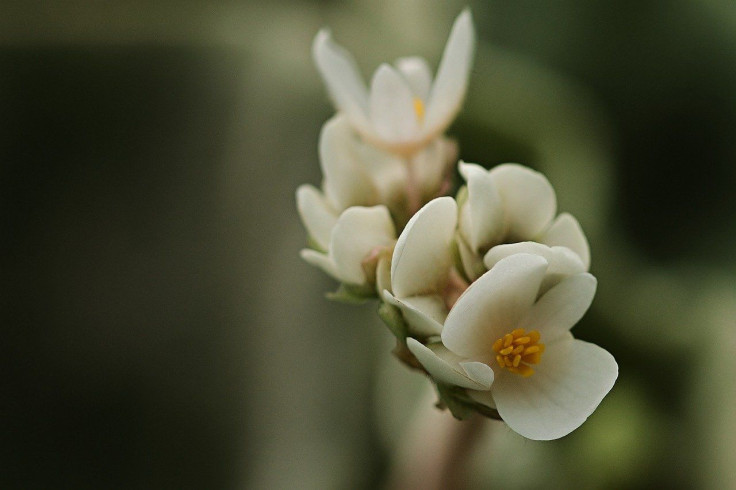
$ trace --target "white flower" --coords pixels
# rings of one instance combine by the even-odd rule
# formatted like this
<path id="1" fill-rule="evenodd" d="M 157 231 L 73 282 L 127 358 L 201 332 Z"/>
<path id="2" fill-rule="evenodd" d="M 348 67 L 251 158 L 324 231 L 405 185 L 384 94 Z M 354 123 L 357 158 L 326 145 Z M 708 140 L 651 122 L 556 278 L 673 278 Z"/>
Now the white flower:
<path id="1" fill-rule="evenodd" d="M 394 250 L 391 265 L 391 292 L 387 290 L 382 294 L 387 302 L 400 308 L 409 327 L 411 335 L 424 336 L 439 335 L 448 310 L 443 294 L 448 282 L 453 265 L 451 248 L 457 220 L 457 205 L 451 197 L 442 197 L 430 201 L 411 218 L 399 237 Z"/>
<path id="2" fill-rule="evenodd" d="M 363 143 L 352 131 L 344 116 L 337 115 L 325 123 L 320 134 L 319 145 L 320 164 L 323 174 L 322 191 L 306 183 L 297 190 L 297 206 L 303 222 L 316 248 L 325 251 L 328 247 L 331 231 L 341 212 L 352 206 L 370 206 L 382 204 L 387 206 L 394 216 L 405 222 L 410 217 L 406 215 L 406 191 L 408 175 L 406 165 L 399 157 Z M 424 202 L 441 193 L 447 180 L 451 165 L 456 153 L 455 144 L 446 138 L 437 138 L 411 158 L 421 198 Z"/>
<path id="3" fill-rule="evenodd" d="M 326 254 L 312 249 L 305 249 L 301 251 L 302 258 L 309 263 L 322 269 L 337 280 L 349 285 L 361 287 L 375 282 L 376 265 L 365 267 L 373 259 L 380 260 L 380 249 L 390 249 L 395 241 L 396 234 L 393 222 L 385 205 L 373 207 L 351 207 L 344 211 L 336 221 L 331 230 Z"/>
<path id="4" fill-rule="evenodd" d="M 354 60 L 348 52 L 333 41 L 328 31 L 324 29 L 319 32 L 313 43 L 313 56 L 338 111 L 346 115 L 353 127 L 370 143 L 405 156 L 411 154 L 445 131 L 456 115 L 465 96 L 475 43 L 475 35 L 470 11 L 465 9 L 456 20 L 451 31 L 434 83 L 427 62 L 417 56 L 397 60 L 395 68 L 383 63 L 374 73 L 369 91 L 364 83 Z"/>
<path id="5" fill-rule="evenodd" d="M 459 171 L 467 182 L 467 200 L 460 209 L 458 247 L 466 274 L 472 280 L 486 271 L 481 259 L 484 254 L 496 245 L 527 241 L 539 242 L 551 246 L 564 246 L 576 253 L 587 271 L 590 261 L 590 254 L 587 240 L 577 220 L 571 215 L 564 213 L 555 218 L 557 204 L 554 189 L 543 174 L 517 164 L 502 164 L 488 171 L 476 164 L 459 162 Z"/>
<path id="6" fill-rule="evenodd" d="M 593 344 L 574 339 L 569 329 L 577 323 L 590 306 L 596 289 L 596 279 L 588 273 L 578 273 L 567 277 L 539 297 L 540 288 L 550 266 L 543 256 L 528 254 L 517 254 L 501 260 L 469 287 L 449 312 L 441 336 L 443 347 L 430 349 L 412 338 L 407 341 L 411 351 L 436 380 L 470 389 L 469 395 L 479 402 L 496 409 L 510 428 L 527 438 L 538 440 L 549 440 L 563 437 L 581 425 L 611 389 L 618 375 L 618 365 L 607 351 Z M 477 364 L 487 365 L 494 372 L 492 377 Z"/>

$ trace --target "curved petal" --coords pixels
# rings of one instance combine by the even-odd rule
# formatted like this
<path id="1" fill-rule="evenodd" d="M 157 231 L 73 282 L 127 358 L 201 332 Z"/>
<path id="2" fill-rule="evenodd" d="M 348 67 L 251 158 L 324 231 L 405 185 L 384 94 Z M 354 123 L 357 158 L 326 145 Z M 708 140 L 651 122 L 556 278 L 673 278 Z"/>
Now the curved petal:
<path id="1" fill-rule="evenodd" d="M 392 286 L 395 296 L 404 298 L 429 293 L 436 293 L 444 288 L 452 262 L 451 244 L 457 220 L 457 205 L 451 197 L 442 197 L 429 202 L 412 217 L 400 235 L 393 253 L 391 273 Z"/>
<path id="2" fill-rule="evenodd" d="M 424 128 L 425 134 L 429 134 L 441 132 L 450 124 L 458 111 L 466 93 L 475 45 L 475 33 L 470 10 L 466 8 L 457 18 L 454 23 L 445 48 L 432 89 L 428 99 L 426 116 L 424 122 Z"/>
<path id="3" fill-rule="evenodd" d="M 409 331 L 410 335 L 426 337 L 436 335 L 440 335 L 447 312 L 443 299 L 437 295 L 417 296 L 409 298 L 398 298 L 392 295 L 388 290 L 383 290 L 383 298 L 389 303 L 399 308 L 409 327 Z"/>
<path id="4" fill-rule="evenodd" d="M 496 404 L 493 398 L 492 391 L 475 391 L 471 390 L 467 392 L 470 397 L 475 401 L 494 409 L 496 409 Z"/>
<path id="5" fill-rule="evenodd" d="M 328 255 L 311 249 L 302 249 L 300 252 L 300 257 L 308 263 L 321 269 L 333 278 L 340 280 L 340 275 L 334 262 Z"/>
<path id="6" fill-rule="evenodd" d="M 507 242 L 535 239 L 547 228 L 554 217 L 556 212 L 556 197 L 552 186 L 543 174 L 517 164 L 504 164 L 491 169 L 490 174 L 503 203 Z"/>
<path id="7" fill-rule="evenodd" d="M 478 252 L 497 243 L 502 239 L 504 232 L 504 216 L 503 203 L 494 183 L 494 179 L 489 172 L 479 165 L 467 163 L 460 161 L 458 170 L 468 183 L 468 199 L 461 211 L 460 218 L 460 230 L 474 251 Z"/>
<path id="8" fill-rule="evenodd" d="M 612 387 L 618 375 L 618 366 L 612 355 L 598 346 L 578 340 L 570 339 L 548 345 L 543 357 L 534 374 L 527 379 L 509 372 L 497 377 L 491 389 L 500 415 L 511 429 L 525 437 L 536 440 L 551 440 L 565 436 L 580 426 L 592 413 Z"/>
<path id="9" fill-rule="evenodd" d="M 321 29 L 315 38 L 312 47 L 312 54 L 318 69 L 324 80 L 338 110 L 344 113 L 355 127 L 361 131 L 369 131 L 371 126 L 368 117 L 368 92 L 360 74 L 357 65 L 349 52 L 332 40 L 330 32 L 326 29 Z"/>
<path id="10" fill-rule="evenodd" d="M 449 313 L 442 332 L 442 341 L 447 348 L 462 357 L 486 359 L 493 357 L 492 345 L 499 338 L 517 327 L 535 301 L 542 280 L 548 265 L 545 259 L 537 255 L 518 254 L 501 261 L 477 280 L 463 293 Z"/>
<path id="11" fill-rule="evenodd" d="M 551 247 L 535 242 L 518 242 L 518 243 L 498 245 L 492 248 L 485 256 L 483 262 L 489 270 L 499 261 L 506 257 L 519 253 L 529 253 L 542 256 L 548 261 L 549 266 L 539 291 L 540 296 L 566 278 L 572 275 L 582 273 L 586 270 L 579 256 L 568 248 L 559 246 Z"/>
<path id="12" fill-rule="evenodd" d="M 376 192 L 367 171 L 366 162 L 360 160 L 356 147 L 361 144 L 356 138 L 345 117 L 338 115 L 327 121 L 322 128 L 319 140 L 319 150 L 320 162 L 324 176 L 323 187 L 326 197 L 334 204 L 337 209 L 345 209 L 352 206 L 376 204 Z"/>
<path id="13" fill-rule="evenodd" d="M 406 80 L 390 66 L 382 63 L 374 74 L 371 84 L 369 105 L 370 109 L 370 115 L 376 134 L 381 138 L 391 143 L 408 141 L 417 137 L 419 132 L 418 117 L 414 107 L 414 96 Z"/>
<path id="14" fill-rule="evenodd" d="M 392 245 L 395 238 L 395 229 L 389 213 L 385 206 L 367 207 L 352 207 L 343 212 L 333 229 L 329 252 L 336 266 L 341 281 L 352 284 L 365 284 L 367 280 L 362 264 L 363 259 L 376 247 Z"/>
<path id="15" fill-rule="evenodd" d="M 405 57 L 396 60 L 395 65 L 407 81 L 415 97 L 418 97 L 424 104 L 429 94 L 432 82 L 432 75 L 427 62 L 423 57 Z"/>
<path id="16" fill-rule="evenodd" d="M 552 342 L 565 334 L 580 320 L 591 305 L 597 286 L 597 279 L 589 273 L 580 273 L 567 278 L 544 294 L 530 310 L 522 322 L 526 329 L 539 330 L 542 337 L 543 342 Z"/>
<path id="17" fill-rule="evenodd" d="M 303 223 L 309 235 L 320 248 L 324 251 L 328 250 L 332 230 L 337 222 L 338 217 L 336 212 L 326 201 L 319 190 L 309 184 L 303 184 L 296 191 L 297 208 Z"/>
<path id="18" fill-rule="evenodd" d="M 569 248 L 579 256 L 587 272 L 590 265 L 590 251 L 587 239 L 578 221 L 571 215 L 567 213 L 561 213 L 555 220 L 550 227 L 545 233 L 541 241 L 551 246 L 563 246 Z"/>
<path id="19" fill-rule="evenodd" d="M 425 346 L 413 338 L 407 338 L 407 347 L 432 377 L 438 382 L 481 391 L 490 389 L 494 375 L 493 371 L 488 365 L 477 362 L 458 362 L 457 356 L 454 355 L 440 344 L 429 347 Z"/>

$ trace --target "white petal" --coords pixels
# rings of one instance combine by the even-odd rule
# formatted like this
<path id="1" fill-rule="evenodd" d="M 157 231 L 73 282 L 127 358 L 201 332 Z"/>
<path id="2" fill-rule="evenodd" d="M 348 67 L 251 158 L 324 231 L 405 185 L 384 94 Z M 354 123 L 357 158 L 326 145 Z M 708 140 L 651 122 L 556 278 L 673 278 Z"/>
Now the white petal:
<path id="1" fill-rule="evenodd" d="M 473 250 L 478 252 L 500 242 L 505 231 L 504 226 L 504 213 L 503 204 L 491 174 L 479 165 L 467 163 L 460 161 L 458 170 L 468 183 L 468 199 L 461 211 L 460 222 L 460 229 Z"/>
<path id="2" fill-rule="evenodd" d="M 322 195 L 317 189 L 310 185 L 305 184 L 300 186 L 297 190 L 296 195 L 298 212 L 309 235 L 323 251 L 327 251 L 332 230 L 337 222 L 338 216 L 336 212 L 326 201 Z"/>
<path id="3" fill-rule="evenodd" d="M 477 362 L 466 362 L 461 365 L 453 354 L 441 345 L 436 345 L 431 348 L 425 346 L 413 338 L 407 338 L 407 347 L 417 358 L 422 365 L 435 380 L 442 383 L 478 390 L 489 390 L 493 381 L 494 372 L 488 365 Z"/>
<path id="4" fill-rule="evenodd" d="M 360 160 L 356 147 L 362 144 L 355 135 L 344 116 L 336 116 L 326 122 L 321 130 L 319 142 L 319 153 L 322 170 L 324 175 L 323 188 L 326 196 L 336 208 L 342 210 L 351 206 L 375 204 L 377 196 L 366 167 L 366 162 Z"/>
<path id="5" fill-rule="evenodd" d="M 484 359 L 493 357 L 492 344 L 499 338 L 519 326 L 520 320 L 525 316 L 537 297 L 538 290 L 548 265 L 545 259 L 537 255 L 517 254 L 501 261 L 477 280 L 463 293 L 449 313 L 442 332 L 442 341 L 447 348 L 463 357 Z"/>
<path id="6" fill-rule="evenodd" d="M 493 396 L 501 416 L 511 429 L 525 437 L 536 440 L 551 440 L 565 436 L 580 426 L 595 409 L 612 387 L 618 375 L 618 366 L 612 355 L 596 345 L 578 340 L 568 339 L 548 346 L 533 375 L 525 378 L 509 372 L 497 377 L 492 387 Z"/>
<path id="7" fill-rule="evenodd" d="M 302 249 L 300 252 L 301 258 L 308 263 L 321 269 L 333 278 L 340 280 L 340 275 L 334 262 L 328 255 L 311 249 Z"/>
<path id="8" fill-rule="evenodd" d="M 590 252 L 587 239 L 578 221 L 571 215 L 567 213 L 563 213 L 558 216 L 550 227 L 545 233 L 542 239 L 543 242 L 551 246 L 563 246 L 568 248 L 579 255 L 582 261 L 586 270 L 588 270 L 590 263 Z"/>
<path id="9" fill-rule="evenodd" d="M 418 118 L 414 108 L 414 96 L 406 80 L 390 66 L 386 64 L 382 64 L 375 73 L 371 82 L 370 101 L 370 115 L 376 132 L 380 138 L 393 143 L 410 141 L 418 136 L 419 129 Z"/>
<path id="10" fill-rule="evenodd" d="M 339 278 L 344 282 L 352 284 L 366 284 L 366 279 L 362 262 L 371 251 L 376 247 L 392 245 L 395 238 L 395 229 L 389 213 L 385 206 L 367 207 L 352 207 L 343 212 L 333 229 L 329 251 L 334 261 L 339 274 Z"/>
<path id="11" fill-rule="evenodd" d="M 471 391 L 473 390 L 467 392 L 468 394 L 473 400 L 478 402 L 491 408 L 496 409 L 495 399 L 493 401 L 492 391 Z"/>
<path id="12" fill-rule="evenodd" d="M 391 210 L 393 205 L 399 205 L 405 198 L 405 193 L 407 177 L 407 167 L 404 160 L 396 155 L 378 148 L 370 144 L 361 144 L 354 147 L 357 159 L 362 162 L 373 186 L 377 193 L 376 202 L 386 204 Z"/>
<path id="13" fill-rule="evenodd" d="M 353 58 L 348 51 L 333 41 L 328 30 L 322 29 L 315 38 L 312 48 L 313 58 L 339 111 L 343 112 L 357 129 L 361 131 L 370 131 L 371 126 L 368 117 L 368 92 Z"/>
<path id="14" fill-rule="evenodd" d="M 506 242 L 514 241 L 534 240 L 548 227 L 556 212 L 556 197 L 552 186 L 543 174 L 517 164 L 505 164 L 493 168 L 490 172 L 491 176 L 503 202 L 506 230 Z"/>
<path id="15" fill-rule="evenodd" d="M 526 329 L 539 330 L 542 337 L 542 342 L 551 342 L 562 336 L 580 320 L 591 305 L 597 286 L 597 279 L 589 273 L 580 273 L 567 278 L 544 294 L 529 311 L 527 316 L 522 322 Z"/>
<path id="16" fill-rule="evenodd" d="M 455 21 L 448 39 L 428 101 L 426 115 L 424 123 L 425 132 L 429 134 L 443 132 L 458 112 L 465 95 L 475 47 L 475 33 L 469 9 L 465 9 Z"/>
<path id="17" fill-rule="evenodd" d="M 437 295 L 418 296 L 407 298 L 398 298 L 392 295 L 388 290 L 384 290 L 383 295 L 384 299 L 389 303 L 400 308 L 404 318 L 408 325 L 410 335 L 425 337 L 429 336 L 440 335 L 444 321 L 447 315 L 447 310 L 442 298 Z"/>
<path id="18" fill-rule="evenodd" d="M 420 98 L 424 104 L 429 94 L 432 82 L 432 75 L 426 60 L 420 57 L 407 57 L 396 60 L 395 65 L 407 81 L 415 97 Z"/>
<path id="19" fill-rule="evenodd" d="M 439 292 L 445 285 L 452 263 L 451 244 L 457 220 L 457 209 L 455 201 L 449 197 L 442 197 L 429 202 L 411 218 L 402 232 L 395 247 L 392 260 L 391 278 L 394 294 L 398 297 L 407 297 Z"/>
<path id="20" fill-rule="evenodd" d="M 490 269 L 499 261 L 506 257 L 519 253 L 528 253 L 542 256 L 548 261 L 549 266 L 539 292 L 540 296 L 563 280 L 572 275 L 582 273 L 586 270 L 579 256 L 568 248 L 559 246 L 551 247 L 535 242 L 518 242 L 518 243 L 498 245 L 492 248 L 484 257 L 485 266 Z"/>

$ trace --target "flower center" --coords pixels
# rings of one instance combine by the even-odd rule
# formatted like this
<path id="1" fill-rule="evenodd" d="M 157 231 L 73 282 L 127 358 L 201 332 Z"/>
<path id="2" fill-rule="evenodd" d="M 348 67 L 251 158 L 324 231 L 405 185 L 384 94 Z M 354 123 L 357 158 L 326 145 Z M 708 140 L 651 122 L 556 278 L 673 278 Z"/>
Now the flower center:
<path id="1" fill-rule="evenodd" d="M 425 112 L 425 108 L 424 103 L 419 97 L 414 97 L 413 102 L 415 113 L 419 122 L 422 122 L 424 117 Z"/>
<path id="2" fill-rule="evenodd" d="M 535 372 L 530 365 L 539 363 L 545 348 L 544 344 L 539 343 L 540 337 L 540 333 L 535 330 L 526 333 L 524 329 L 518 328 L 500 338 L 494 342 L 493 349 L 496 353 L 496 360 L 501 367 L 525 377 L 531 376 Z"/>

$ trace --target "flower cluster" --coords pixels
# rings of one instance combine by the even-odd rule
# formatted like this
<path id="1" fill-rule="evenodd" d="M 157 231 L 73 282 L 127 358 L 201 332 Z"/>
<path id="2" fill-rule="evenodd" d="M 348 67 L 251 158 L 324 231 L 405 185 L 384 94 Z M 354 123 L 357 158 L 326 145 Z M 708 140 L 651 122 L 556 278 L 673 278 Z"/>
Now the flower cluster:
<path id="1" fill-rule="evenodd" d="M 321 188 L 305 185 L 297 189 L 297 207 L 310 238 L 310 247 L 302 251 L 302 257 L 342 283 L 333 298 L 359 301 L 376 297 L 380 301 L 379 314 L 397 338 L 396 356 L 405 363 L 428 374 L 436 385 L 441 404 L 460 419 L 475 412 L 505 421 L 515 432 L 532 439 L 546 440 L 562 437 L 581 425 L 611 389 L 618 375 L 618 366 L 607 350 L 573 338 L 569 330 L 581 319 L 593 300 L 597 281 L 588 271 L 590 263 L 589 245 L 577 220 L 568 213 L 557 214 L 556 194 L 544 175 L 518 164 L 504 164 L 491 169 L 460 161 L 456 167 L 465 182 L 454 198 L 445 195 L 450 189 L 457 156 L 456 145 L 443 134 L 457 113 L 466 91 L 475 43 L 471 14 L 465 9 L 455 21 L 434 82 L 426 61 L 420 58 L 401 58 L 392 66 L 380 65 L 367 90 L 351 56 L 323 30 L 317 35 L 313 47 L 314 58 L 338 111 L 320 133 L 319 154 L 323 177 Z"/>

